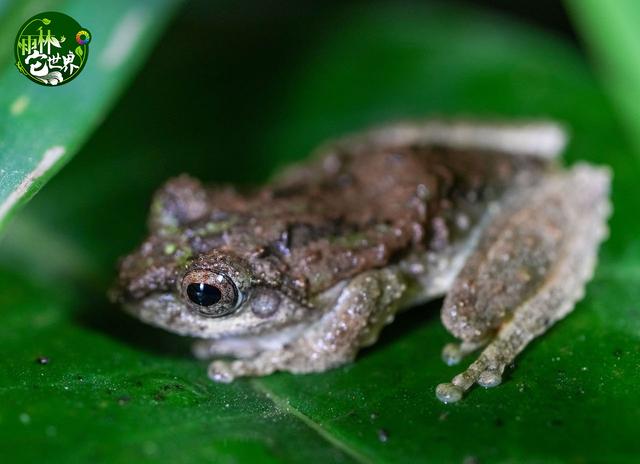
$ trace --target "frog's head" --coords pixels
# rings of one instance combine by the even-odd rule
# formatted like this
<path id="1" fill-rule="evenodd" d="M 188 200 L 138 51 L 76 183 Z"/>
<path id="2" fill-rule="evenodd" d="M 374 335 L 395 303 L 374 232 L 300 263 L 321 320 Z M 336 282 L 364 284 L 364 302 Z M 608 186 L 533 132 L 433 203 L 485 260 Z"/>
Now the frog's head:
<path id="1" fill-rule="evenodd" d="M 238 256 L 218 250 L 190 259 L 186 265 L 163 264 L 141 257 L 150 246 L 146 243 L 141 249 L 125 258 L 121 265 L 118 285 L 114 293 L 117 301 L 121 302 L 127 311 L 143 321 L 180 334 L 206 338 L 211 338 L 234 335 L 263 333 L 285 327 L 309 317 L 311 312 L 306 305 L 287 292 L 265 282 L 255 274 L 248 264 Z"/>
<path id="2" fill-rule="evenodd" d="M 118 281 L 113 292 L 114 299 L 122 304 L 129 313 L 146 322 L 180 334 L 206 338 L 272 332 L 314 316 L 303 299 L 285 283 L 278 269 L 269 262 L 258 257 L 244 256 L 213 240 L 199 251 L 190 244 L 194 231 L 194 224 L 203 224 L 199 215 L 208 213 L 204 204 L 197 205 L 204 197 L 190 179 L 179 178 L 160 191 L 152 209 L 150 224 L 151 235 L 139 248 L 121 261 Z M 167 190 L 173 193 L 167 201 Z M 158 207 L 158 196 L 164 202 Z M 181 188 L 175 188 L 178 182 L 183 184 Z"/>

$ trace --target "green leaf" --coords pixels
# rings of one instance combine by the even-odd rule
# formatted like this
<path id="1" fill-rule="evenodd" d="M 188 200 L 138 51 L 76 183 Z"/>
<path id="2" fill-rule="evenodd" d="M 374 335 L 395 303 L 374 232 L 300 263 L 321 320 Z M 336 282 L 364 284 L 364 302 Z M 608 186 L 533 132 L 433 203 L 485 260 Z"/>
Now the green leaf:
<path id="1" fill-rule="evenodd" d="M 640 3 L 634 0 L 619 0 L 615 1 L 599 0 L 566 0 L 567 5 L 573 14 L 576 24 L 583 32 L 584 37 L 591 50 L 599 71 L 606 85 L 606 90 L 610 94 L 625 125 L 628 134 L 634 144 L 636 155 L 640 155 L 640 107 L 637 103 L 640 98 L 640 30 L 637 26 L 640 22 Z"/>
<path id="2" fill-rule="evenodd" d="M 44 25 L 49 25 L 51 22 L 52 21 L 47 18 L 43 18 L 42 21 Z"/>
<path id="3" fill-rule="evenodd" d="M 82 48 L 81 46 L 77 46 L 75 50 L 75 54 L 80 57 L 82 57 L 84 53 Z"/>
<path id="4" fill-rule="evenodd" d="M 18 72 L 13 61 L 0 57 L 0 168 L 0 228 L 5 224 L 9 216 L 36 193 L 76 152 L 104 115 L 149 51 L 176 4 L 176 0 L 133 3 L 122 0 L 111 2 L 109 8 L 77 0 L 67 0 L 57 7 L 91 29 L 96 39 L 92 45 L 92 58 L 87 64 L 80 77 L 57 90 L 36 85 Z M 23 14 L 10 14 L 0 17 L 0 30 L 12 30 L 12 38 L 4 37 L 6 47 L 12 44 L 16 33 L 24 21 L 42 7 L 40 2 L 16 2 L 15 9 Z M 6 7 L 12 12 L 12 4 Z M 143 36 L 145 40 L 134 40 Z M 46 25 L 51 21 L 43 19 Z"/>
<path id="5" fill-rule="evenodd" d="M 579 52 L 559 39 L 509 20 L 468 9 L 432 4 L 410 9 L 366 6 L 307 22 L 273 16 L 241 22 L 233 12 L 183 13 L 133 87 L 72 163 L 9 225 L 0 256 L 0 341 L 4 357 L 0 367 L 0 449 L 8 449 L 11 462 L 102 462 L 433 462 L 634 462 L 640 450 L 636 430 L 640 414 L 637 386 L 640 380 L 640 238 L 636 203 L 640 171 L 609 104 Z M 566 156 L 569 163 L 581 159 L 612 166 L 614 174 L 612 234 L 602 251 L 598 272 L 575 312 L 523 352 L 500 388 L 475 389 L 459 404 L 444 406 L 434 397 L 434 387 L 459 371 L 440 362 L 440 347 L 451 339 L 438 320 L 439 301 L 400 315 L 375 346 L 363 352 L 355 363 L 326 373 L 300 376 L 281 374 L 220 385 L 207 381 L 204 363 L 191 359 L 186 340 L 133 321 L 105 300 L 116 259 L 141 240 L 150 194 L 165 177 L 186 171 L 210 181 L 244 182 L 264 179 L 274 167 L 300 158 L 327 137 L 390 119 L 433 114 L 496 117 L 552 117 L 566 122 L 574 136 Z M 184 53 L 192 44 L 208 43 L 207 68 L 200 53 Z M 290 43 L 297 30 L 314 37 L 313 45 Z M 167 86 L 167 76 L 180 76 L 187 68 L 189 77 Z M 48 364 L 35 361 L 46 355 Z"/>

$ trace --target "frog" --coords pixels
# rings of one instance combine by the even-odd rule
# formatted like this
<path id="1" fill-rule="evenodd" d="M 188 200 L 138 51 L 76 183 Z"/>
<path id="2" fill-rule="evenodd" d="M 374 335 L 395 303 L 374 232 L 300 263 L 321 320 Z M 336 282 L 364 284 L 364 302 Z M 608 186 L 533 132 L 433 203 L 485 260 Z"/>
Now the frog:
<path id="1" fill-rule="evenodd" d="M 353 362 L 361 349 L 375 343 L 384 327 L 402 310 L 425 307 L 425 302 L 442 298 L 441 321 L 456 341 L 445 344 L 440 357 L 450 366 L 477 352 L 475 360 L 450 380 L 435 386 L 435 396 L 444 403 L 456 403 L 475 385 L 487 388 L 501 384 L 505 371 L 524 348 L 572 311 L 594 273 L 600 244 L 608 237 L 611 173 L 609 168 L 580 161 L 563 168 L 560 158 L 569 138 L 563 125 L 551 120 L 487 121 L 462 119 L 431 119 L 391 122 L 325 142 L 306 159 L 284 169 L 264 185 L 243 190 L 227 184 L 209 186 L 185 174 L 171 179 L 152 196 L 147 236 L 139 247 L 121 260 L 112 296 L 130 314 L 146 323 L 193 339 L 193 355 L 208 362 L 208 375 L 213 381 L 227 383 L 239 377 L 265 376 L 280 371 L 298 374 L 321 372 Z"/>

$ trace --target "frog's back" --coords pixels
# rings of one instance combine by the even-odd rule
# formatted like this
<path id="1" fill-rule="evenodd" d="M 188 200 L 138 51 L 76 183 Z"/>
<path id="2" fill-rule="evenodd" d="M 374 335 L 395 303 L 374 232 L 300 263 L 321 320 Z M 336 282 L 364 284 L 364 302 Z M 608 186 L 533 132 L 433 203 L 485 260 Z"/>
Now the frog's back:
<path id="1" fill-rule="evenodd" d="M 314 290 L 325 288 L 336 281 L 370 268 L 383 267 L 406 256 L 430 251 L 438 253 L 467 236 L 480 220 L 489 203 L 498 199 L 515 184 L 534 182 L 553 162 L 537 156 L 511 156 L 503 153 L 425 145 L 412 147 L 401 146 L 361 152 L 329 152 L 313 162 L 296 167 L 269 188 L 274 202 L 294 206 L 286 215 L 288 242 L 292 245 L 286 258 L 290 267 L 309 279 Z"/>
<path id="2" fill-rule="evenodd" d="M 415 256 L 429 254 L 442 255 L 472 234 L 489 204 L 515 185 L 532 182 L 553 165 L 553 159 L 563 142 L 559 129 L 552 125 L 515 126 L 505 129 L 499 126 L 466 124 L 443 125 L 437 122 L 390 126 L 344 139 L 323 148 L 309 161 L 289 169 L 272 183 L 250 194 L 242 194 L 231 188 L 202 188 L 197 181 L 182 178 L 168 184 L 158 194 L 155 203 L 160 214 L 152 214 L 152 230 L 166 231 L 163 218 L 178 218 L 178 228 L 169 220 L 169 231 L 156 234 L 158 245 L 147 253 L 156 256 L 166 241 L 180 239 L 193 256 L 205 255 L 217 250 L 235 255 L 260 268 L 255 272 L 264 276 L 284 276 L 292 292 L 313 296 L 341 281 L 369 269 L 394 265 Z"/>

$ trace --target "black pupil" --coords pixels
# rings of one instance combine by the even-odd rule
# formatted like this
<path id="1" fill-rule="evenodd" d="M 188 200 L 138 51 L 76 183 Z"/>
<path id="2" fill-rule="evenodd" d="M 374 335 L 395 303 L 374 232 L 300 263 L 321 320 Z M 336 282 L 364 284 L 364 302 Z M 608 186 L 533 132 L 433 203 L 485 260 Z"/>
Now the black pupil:
<path id="1" fill-rule="evenodd" d="M 222 296 L 220 289 L 218 287 L 202 283 L 193 283 L 188 285 L 187 290 L 187 295 L 192 302 L 201 306 L 210 306 L 219 302 Z"/>

